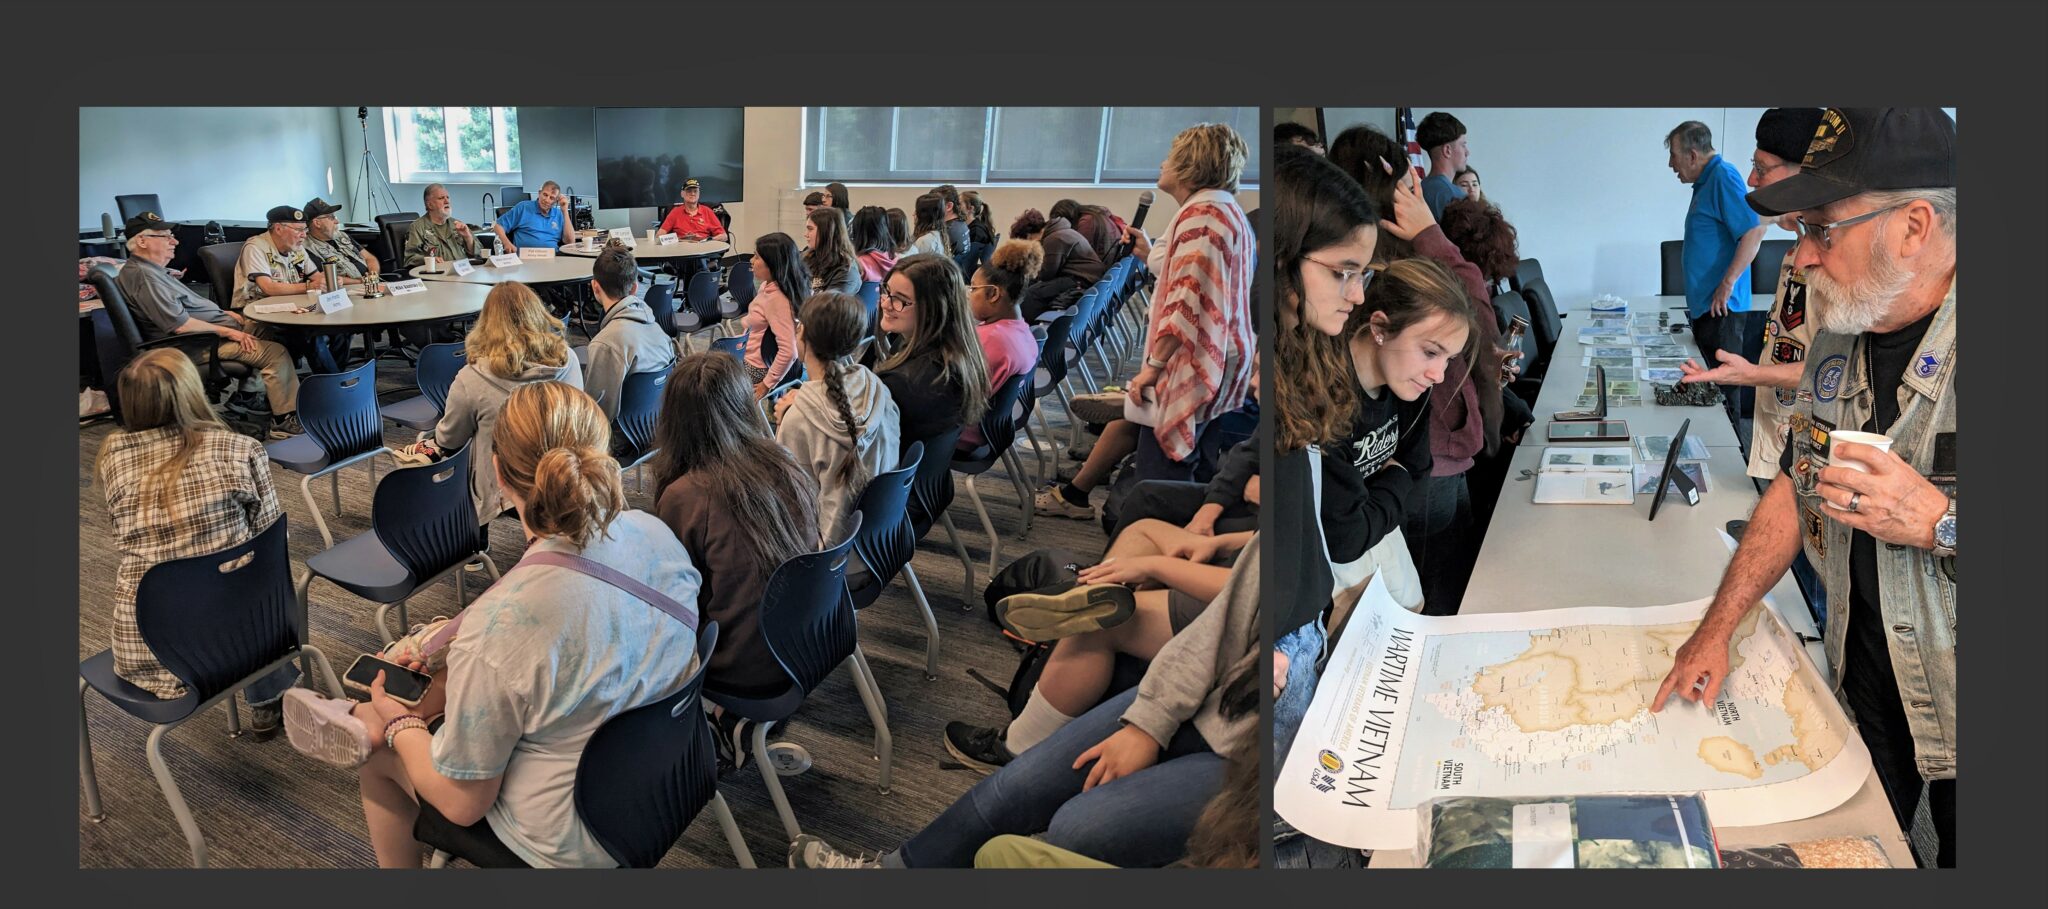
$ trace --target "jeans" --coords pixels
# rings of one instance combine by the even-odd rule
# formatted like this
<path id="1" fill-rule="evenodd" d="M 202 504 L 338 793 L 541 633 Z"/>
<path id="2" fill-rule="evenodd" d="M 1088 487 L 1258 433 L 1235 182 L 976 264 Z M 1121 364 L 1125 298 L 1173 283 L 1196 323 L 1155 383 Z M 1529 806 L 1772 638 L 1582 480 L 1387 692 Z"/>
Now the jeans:
<path id="1" fill-rule="evenodd" d="M 248 686 L 242 693 L 246 701 L 252 706 L 272 704 L 278 701 L 286 691 L 295 685 L 300 675 L 298 664 L 294 663 L 285 666 Z"/>
<path id="2" fill-rule="evenodd" d="M 1046 843 L 1120 867 L 1159 867 L 1183 857 L 1195 822 L 1221 785 L 1226 761 L 1212 751 L 1191 724 L 1183 724 L 1153 766 L 1082 793 L 1090 767 L 1071 769 L 1079 756 L 1121 728 L 1120 716 L 1136 700 L 1136 688 L 1105 701 L 981 781 L 899 849 L 897 856 L 907 867 L 971 867 L 977 850 L 997 835 L 1045 833 Z"/>
<path id="3" fill-rule="evenodd" d="M 1191 481 L 1161 480 L 1146 480 L 1138 483 L 1122 498 L 1113 514 L 1106 505 L 1104 511 L 1105 528 L 1112 541 L 1125 528 L 1141 519 L 1152 518 L 1177 526 L 1185 526 L 1205 503 L 1208 485 Z M 1215 522 L 1215 533 L 1220 534 L 1257 530 L 1257 515 L 1255 509 L 1247 503 L 1240 502 L 1227 507 Z"/>
<path id="4" fill-rule="evenodd" d="M 1319 663 L 1325 643 L 1325 633 L 1320 618 L 1282 636 L 1276 643 L 1276 649 L 1288 656 L 1289 664 L 1286 685 L 1273 704 L 1274 753 L 1271 766 L 1277 769 L 1282 765 L 1310 705 L 1319 675 Z"/>
<path id="5" fill-rule="evenodd" d="M 1141 480 L 1173 480 L 1194 481 L 1199 458 L 1184 461 L 1173 461 L 1163 450 L 1152 427 L 1140 425 L 1134 455 L 1135 460 L 1131 468 Z M 1198 451 L 1206 426 L 1197 426 L 1195 432 Z"/>

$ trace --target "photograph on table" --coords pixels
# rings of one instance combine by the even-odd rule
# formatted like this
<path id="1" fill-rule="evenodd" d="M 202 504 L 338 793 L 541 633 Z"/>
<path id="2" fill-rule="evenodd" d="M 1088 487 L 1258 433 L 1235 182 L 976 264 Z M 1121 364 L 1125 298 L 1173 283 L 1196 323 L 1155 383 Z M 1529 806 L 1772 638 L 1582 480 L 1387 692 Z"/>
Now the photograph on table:
<path id="1" fill-rule="evenodd" d="M 81 424 L 79 433 L 81 868 L 642 867 L 1255 867 L 1260 860 L 1259 419 L 1253 278 L 1263 159 L 1257 107 L 101 107 L 80 109 Z"/>
<path id="2" fill-rule="evenodd" d="M 1281 867 L 1590 867 L 1616 864 L 1721 867 L 1720 850 L 1750 851 L 1749 865 L 1819 840 L 1875 845 L 1881 866 L 1930 867 L 1954 864 L 1955 720 L 1955 112 L 1939 108 L 1275 108 L 1275 118 L 1320 136 L 1327 160 L 1275 137 L 1276 417 L 1276 599 L 1275 846 Z M 1433 381 L 1375 387 L 1398 372 L 1382 364 L 1427 345 L 1384 327 L 1429 295 L 1424 274 L 1452 275 L 1442 308 L 1474 331 L 1456 352 L 1486 366 L 1505 354 L 1487 346 L 1518 315 L 1532 320 L 1537 356 L 1500 386 L 1501 407 L 1464 408 Z M 1643 792 L 1696 794 L 1676 831 L 1704 834 L 1702 849 L 1665 849 L 1585 830 L 1576 809 Z M 1549 422 L 1528 445 L 1530 417 L 1605 406 L 1601 423 Z M 1715 493 L 1656 508 L 1667 494 L 1660 469 Z M 1667 390 L 1720 389 L 1704 410 Z M 1430 833 L 1457 812 L 1456 843 Z M 1601 173 L 1601 180 L 1558 182 L 1558 172 Z M 1385 460 L 1348 457 L 1356 446 L 1387 451 Z M 1471 448 L 1446 447 L 1473 420 Z M 1902 693 L 1907 671 L 1933 688 Z M 1399 421 L 1376 433 L 1390 400 Z"/>

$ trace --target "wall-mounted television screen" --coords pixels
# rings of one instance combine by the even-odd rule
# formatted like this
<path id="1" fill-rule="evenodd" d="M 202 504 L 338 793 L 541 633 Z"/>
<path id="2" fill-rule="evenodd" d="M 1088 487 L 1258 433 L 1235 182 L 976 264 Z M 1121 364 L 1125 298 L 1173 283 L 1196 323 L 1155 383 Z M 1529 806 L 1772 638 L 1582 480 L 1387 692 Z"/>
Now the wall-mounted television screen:
<path id="1" fill-rule="evenodd" d="M 703 204 L 741 202 L 743 191 L 744 108 L 725 108 L 597 108 L 595 120 L 600 209 L 668 206 L 676 203 L 685 180 L 699 179 Z"/>

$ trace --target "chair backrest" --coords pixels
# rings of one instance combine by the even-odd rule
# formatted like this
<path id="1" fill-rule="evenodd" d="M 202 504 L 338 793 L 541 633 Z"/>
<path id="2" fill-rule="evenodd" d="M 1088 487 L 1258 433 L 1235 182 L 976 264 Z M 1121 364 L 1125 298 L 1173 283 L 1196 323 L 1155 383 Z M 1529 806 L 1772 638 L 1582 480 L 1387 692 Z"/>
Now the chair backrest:
<path id="1" fill-rule="evenodd" d="M 382 426 L 375 386 L 375 360 L 371 359 L 342 373 L 309 375 L 302 380 L 298 399 L 300 420 L 306 432 L 325 452 L 330 460 L 340 460 L 374 450 L 383 445 Z"/>
<path id="2" fill-rule="evenodd" d="M 1531 281 L 1543 279 L 1543 272 L 1539 260 L 1532 258 L 1519 259 L 1516 270 L 1509 278 L 1510 289 L 1520 292 L 1525 284 Z"/>
<path id="3" fill-rule="evenodd" d="M 1076 314 L 1069 313 L 1057 317 L 1047 325 L 1035 373 L 1033 397 L 1041 397 L 1050 393 L 1066 376 L 1068 365 L 1066 355 Z M 1046 355 L 1047 350 L 1051 352 L 1051 356 Z"/>
<path id="4" fill-rule="evenodd" d="M 495 219 L 502 220 L 514 205 L 508 204 L 496 207 L 494 215 Z M 523 200 L 514 200 L 518 202 Z"/>
<path id="5" fill-rule="evenodd" d="M 527 195 L 522 186 L 501 186 L 498 192 L 499 201 L 507 203 L 515 203 Z"/>
<path id="6" fill-rule="evenodd" d="M 987 450 L 986 456 L 975 460 L 985 460 L 998 457 L 1011 446 L 1017 433 L 1019 420 L 1029 412 L 1023 405 L 1033 377 L 1031 373 L 1020 373 L 1005 380 L 991 397 L 987 409 L 979 424 Z"/>
<path id="7" fill-rule="evenodd" d="M 714 350 L 721 350 L 730 354 L 737 360 L 744 360 L 744 336 L 733 336 L 713 340 L 710 346 Z"/>
<path id="8" fill-rule="evenodd" d="M 1532 277 L 1525 283 L 1520 292 L 1528 302 L 1535 347 L 1544 357 L 1548 356 L 1557 343 L 1562 332 L 1562 322 L 1554 297 L 1540 274 Z"/>
<path id="9" fill-rule="evenodd" d="M 719 321 L 720 312 L 719 293 L 715 276 L 707 271 L 699 271 L 690 275 L 685 294 L 686 306 L 698 317 L 700 324 L 708 325 Z"/>
<path id="10" fill-rule="evenodd" d="M 1526 297 L 1519 293 L 1509 291 L 1492 296 L 1492 303 L 1502 324 L 1501 331 L 1506 332 L 1506 324 L 1516 315 L 1530 322 L 1530 327 L 1517 344 L 1523 355 L 1522 363 L 1525 369 L 1533 367 L 1537 359 L 1538 349 L 1535 336 L 1535 322 L 1530 317 L 1530 308 Z"/>
<path id="11" fill-rule="evenodd" d="M 305 639 L 304 617 L 293 588 L 287 541 L 287 520 L 281 515 L 269 528 L 244 543 L 209 554 L 159 563 L 144 573 L 135 593 L 135 616 L 139 632 L 150 652 L 203 702 L 280 657 Z"/>
<path id="12" fill-rule="evenodd" d="M 478 548 L 478 518 L 470 495 L 471 451 L 468 445 L 435 463 L 396 468 L 379 480 L 373 499 L 371 525 L 379 540 L 409 572 L 411 583 L 418 585 L 475 555 Z"/>
<path id="13" fill-rule="evenodd" d="M 421 349 L 416 366 L 416 383 L 421 393 L 433 403 L 437 411 L 444 409 L 447 396 L 455 377 L 466 363 L 466 345 L 461 342 L 445 342 L 426 345 Z"/>
<path id="14" fill-rule="evenodd" d="M 400 212 L 375 215 L 374 220 L 381 234 L 389 254 L 380 264 L 385 265 L 392 271 L 399 271 L 403 259 L 406 237 L 409 232 L 411 223 L 419 218 L 419 214 L 411 212 Z"/>
<path id="15" fill-rule="evenodd" d="M 854 610 L 845 586 L 845 568 L 853 541 L 860 533 L 861 514 L 852 515 L 846 538 L 834 546 L 795 556 L 776 567 L 764 590 L 759 616 L 760 632 L 770 650 L 793 682 L 808 694 L 852 653 L 857 643 Z"/>
<path id="16" fill-rule="evenodd" d="M 857 509 L 862 517 L 861 531 L 853 537 L 853 550 L 866 567 L 870 586 L 887 585 L 915 555 L 917 541 L 907 511 L 913 483 L 924 454 L 923 443 L 914 440 L 903 452 L 896 468 L 872 478 L 862 492 L 857 503 Z"/>
<path id="17" fill-rule="evenodd" d="M 603 723 L 587 742 L 577 766 L 573 796 L 578 815 L 604 850 L 624 868 L 654 868 L 716 792 L 716 756 L 708 718 L 699 704 L 705 671 L 718 642 L 718 622 L 704 621 L 697 634 L 696 667 L 678 691 L 658 701 L 619 714 Z"/>
<path id="18" fill-rule="evenodd" d="M 919 539 L 951 504 L 956 493 L 950 470 L 951 453 L 956 449 L 959 437 L 964 427 L 956 426 L 921 440 L 910 440 L 905 444 L 919 444 L 924 455 L 914 475 L 908 512 L 914 536 Z"/>
<path id="19" fill-rule="evenodd" d="M 676 286 L 675 276 L 663 273 L 653 275 L 648 288 L 642 296 L 654 316 L 656 325 L 672 338 L 676 335 L 676 329 L 673 316 L 675 312 L 674 297 Z"/>
<path id="20" fill-rule="evenodd" d="M 138 194 L 116 195 L 115 200 L 121 221 L 125 222 L 145 212 L 156 212 L 161 216 L 163 211 L 158 194 Z"/>
<path id="21" fill-rule="evenodd" d="M 618 408 L 614 421 L 614 427 L 631 447 L 633 453 L 631 458 L 622 459 L 622 463 L 629 463 L 650 451 L 656 440 L 655 431 L 662 398 L 672 372 L 667 369 L 628 374 L 623 381 Z"/>
<path id="22" fill-rule="evenodd" d="M 740 263 L 739 266 L 726 269 L 727 279 L 727 290 L 737 306 L 743 310 L 750 304 L 757 291 L 755 277 L 749 263 Z"/>
<path id="23" fill-rule="evenodd" d="M 214 302 L 223 309 L 228 308 L 234 297 L 234 277 L 237 261 L 242 251 L 243 242 L 228 242 L 205 246 L 199 249 L 199 257 L 214 291 Z"/>
<path id="24" fill-rule="evenodd" d="M 1797 241 L 1788 239 L 1771 239 L 1762 241 L 1751 268 L 1752 294 L 1776 295 L 1783 260 L 1790 253 Z"/>
<path id="25" fill-rule="evenodd" d="M 1683 240 L 1666 240 L 1660 244 L 1661 266 L 1661 285 L 1660 294 L 1669 296 L 1686 294 L 1685 278 L 1683 266 Z"/>
<path id="26" fill-rule="evenodd" d="M 858 295 L 866 312 L 867 318 L 868 332 L 871 336 L 877 333 L 879 325 L 879 298 L 882 281 L 863 281 L 860 286 Z"/>
<path id="27" fill-rule="evenodd" d="M 125 348 L 122 363 L 101 364 L 102 371 L 106 376 L 107 384 L 111 385 L 113 376 L 143 342 L 140 329 L 117 284 L 118 268 L 102 263 L 93 265 L 88 272 L 87 281 L 96 291 L 104 306 L 116 336 Z"/>

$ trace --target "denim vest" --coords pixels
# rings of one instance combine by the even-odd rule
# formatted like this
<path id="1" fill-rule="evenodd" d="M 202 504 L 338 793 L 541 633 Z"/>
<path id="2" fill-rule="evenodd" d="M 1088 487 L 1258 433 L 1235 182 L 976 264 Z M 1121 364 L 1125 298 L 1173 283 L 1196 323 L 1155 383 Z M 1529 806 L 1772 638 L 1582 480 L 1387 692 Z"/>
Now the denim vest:
<path id="1" fill-rule="evenodd" d="M 1937 558 L 1931 551 L 1879 541 L 1875 546 L 1876 572 L 1881 585 L 1880 612 L 1919 771 L 1927 779 L 1954 778 L 1956 766 L 1956 558 Z M 1832 689 L 1841 698 L 1851 572 L 1852 528 L 1839 522 L 1815 492 L 1818 470 L 1826 465 L 1830 431 L 1857 430 L 1873 417 L 1873 388 L 1866 372 L 1866 337 L 1822 332 L 1812 342 L 1791 420 L 1795 488 L 1804 549 L 1826 587 L 1830 603 L 1843 606 L 1828 610 L 1825 634 Z M 1953 467 L 1936 476 L 1933 467 L 1937 435 L 1956 432 L 1956 291 L 1953 283 L 1900 383 L 1898 422 L 1878 430 L 1894 439 L 1891 451 L 1952 497 L 1957 494 Z"/>

